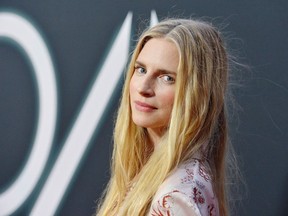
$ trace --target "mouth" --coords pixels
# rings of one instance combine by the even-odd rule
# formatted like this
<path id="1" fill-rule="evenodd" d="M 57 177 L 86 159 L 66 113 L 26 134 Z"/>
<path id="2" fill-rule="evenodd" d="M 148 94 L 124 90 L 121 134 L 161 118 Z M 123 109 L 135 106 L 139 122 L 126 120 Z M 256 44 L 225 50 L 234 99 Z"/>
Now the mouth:
<path id="1" fill-rule="evenodd" d="M 145 112 L 151 112 L 157 109 L 157 108 L 149 104 L 138 101 L 135 101 L 135 107 L 138 111 Z"/>

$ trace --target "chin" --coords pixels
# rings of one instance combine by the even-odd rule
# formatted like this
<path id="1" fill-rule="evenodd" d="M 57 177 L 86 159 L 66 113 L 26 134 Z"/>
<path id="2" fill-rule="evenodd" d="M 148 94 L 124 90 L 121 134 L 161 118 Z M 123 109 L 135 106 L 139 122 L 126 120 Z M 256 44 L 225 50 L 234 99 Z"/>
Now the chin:
<path id="1" fill-rule="evenodd" d="M 136 126 L 146 128 L 150 126 L 149 124 L 146 124 L 142 122 L 133 121 L 135 125 L 138 125 Z"/>
<path id="2" fill-rule="evenodd" d="M 146 128 L 151 126 L 151 122 L 147 122 L 147 118 L 146 120 L 140 119 L 136 119 L 134 118 L 133 120 L 134 124 L 140 127 Z"/>

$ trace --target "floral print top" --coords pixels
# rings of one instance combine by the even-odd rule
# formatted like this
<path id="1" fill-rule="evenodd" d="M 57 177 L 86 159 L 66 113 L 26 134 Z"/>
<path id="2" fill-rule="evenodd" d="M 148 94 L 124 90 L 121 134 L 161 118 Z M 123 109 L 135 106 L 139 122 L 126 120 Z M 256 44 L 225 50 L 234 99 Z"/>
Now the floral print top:
<path id="1" fill-rule="evenodd" d="M 182 165 L 175 170 L 162 184 L 159 188 L 154 197 L 148 214 L 147 216 L 219 216 L 218 203 L 217 198 L 215 197 L 212 186 L 211 179 L 210 171 L 208 163 L 198 159 L 192 159 L 192 160 Z"/>

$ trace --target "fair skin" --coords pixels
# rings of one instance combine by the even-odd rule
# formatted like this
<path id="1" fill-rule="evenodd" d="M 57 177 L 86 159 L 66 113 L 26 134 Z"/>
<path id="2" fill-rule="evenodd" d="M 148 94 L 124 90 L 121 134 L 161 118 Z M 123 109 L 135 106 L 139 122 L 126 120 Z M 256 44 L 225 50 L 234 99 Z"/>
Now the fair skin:
<path id="1" fill-rule="evenodd" d="M 130 81 L 130 99 L 133 122 L 138 126 L 146 128 L 151 142 L 155 145 L 164 133 L 169 123 L 173 106 L 175 93 L 175 83 L 177 75 L 177 70 L 179 62 L 179 56 L 177 47 L 173 42 L 163 38 L 151 38 L 145 45 L 139 54 L 136 60 L 134 73 Z"/>

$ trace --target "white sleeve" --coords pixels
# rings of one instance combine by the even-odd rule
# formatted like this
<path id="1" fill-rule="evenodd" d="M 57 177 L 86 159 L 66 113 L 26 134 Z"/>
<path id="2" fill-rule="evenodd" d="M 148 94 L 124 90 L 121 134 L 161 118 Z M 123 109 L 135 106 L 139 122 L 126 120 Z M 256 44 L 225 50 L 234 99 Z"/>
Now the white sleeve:
<path id="1" fill-rule="evenodd" d="M 207 168 L 204 163 L 200 161 L 195 159 L 188 163 L 182 165 L 177 168 L 160 186 L 154 196 L 150 207 L 148 216 L 219 216 L 218 201 L 214 193 L 211 181 L 211 177 Z"/>

